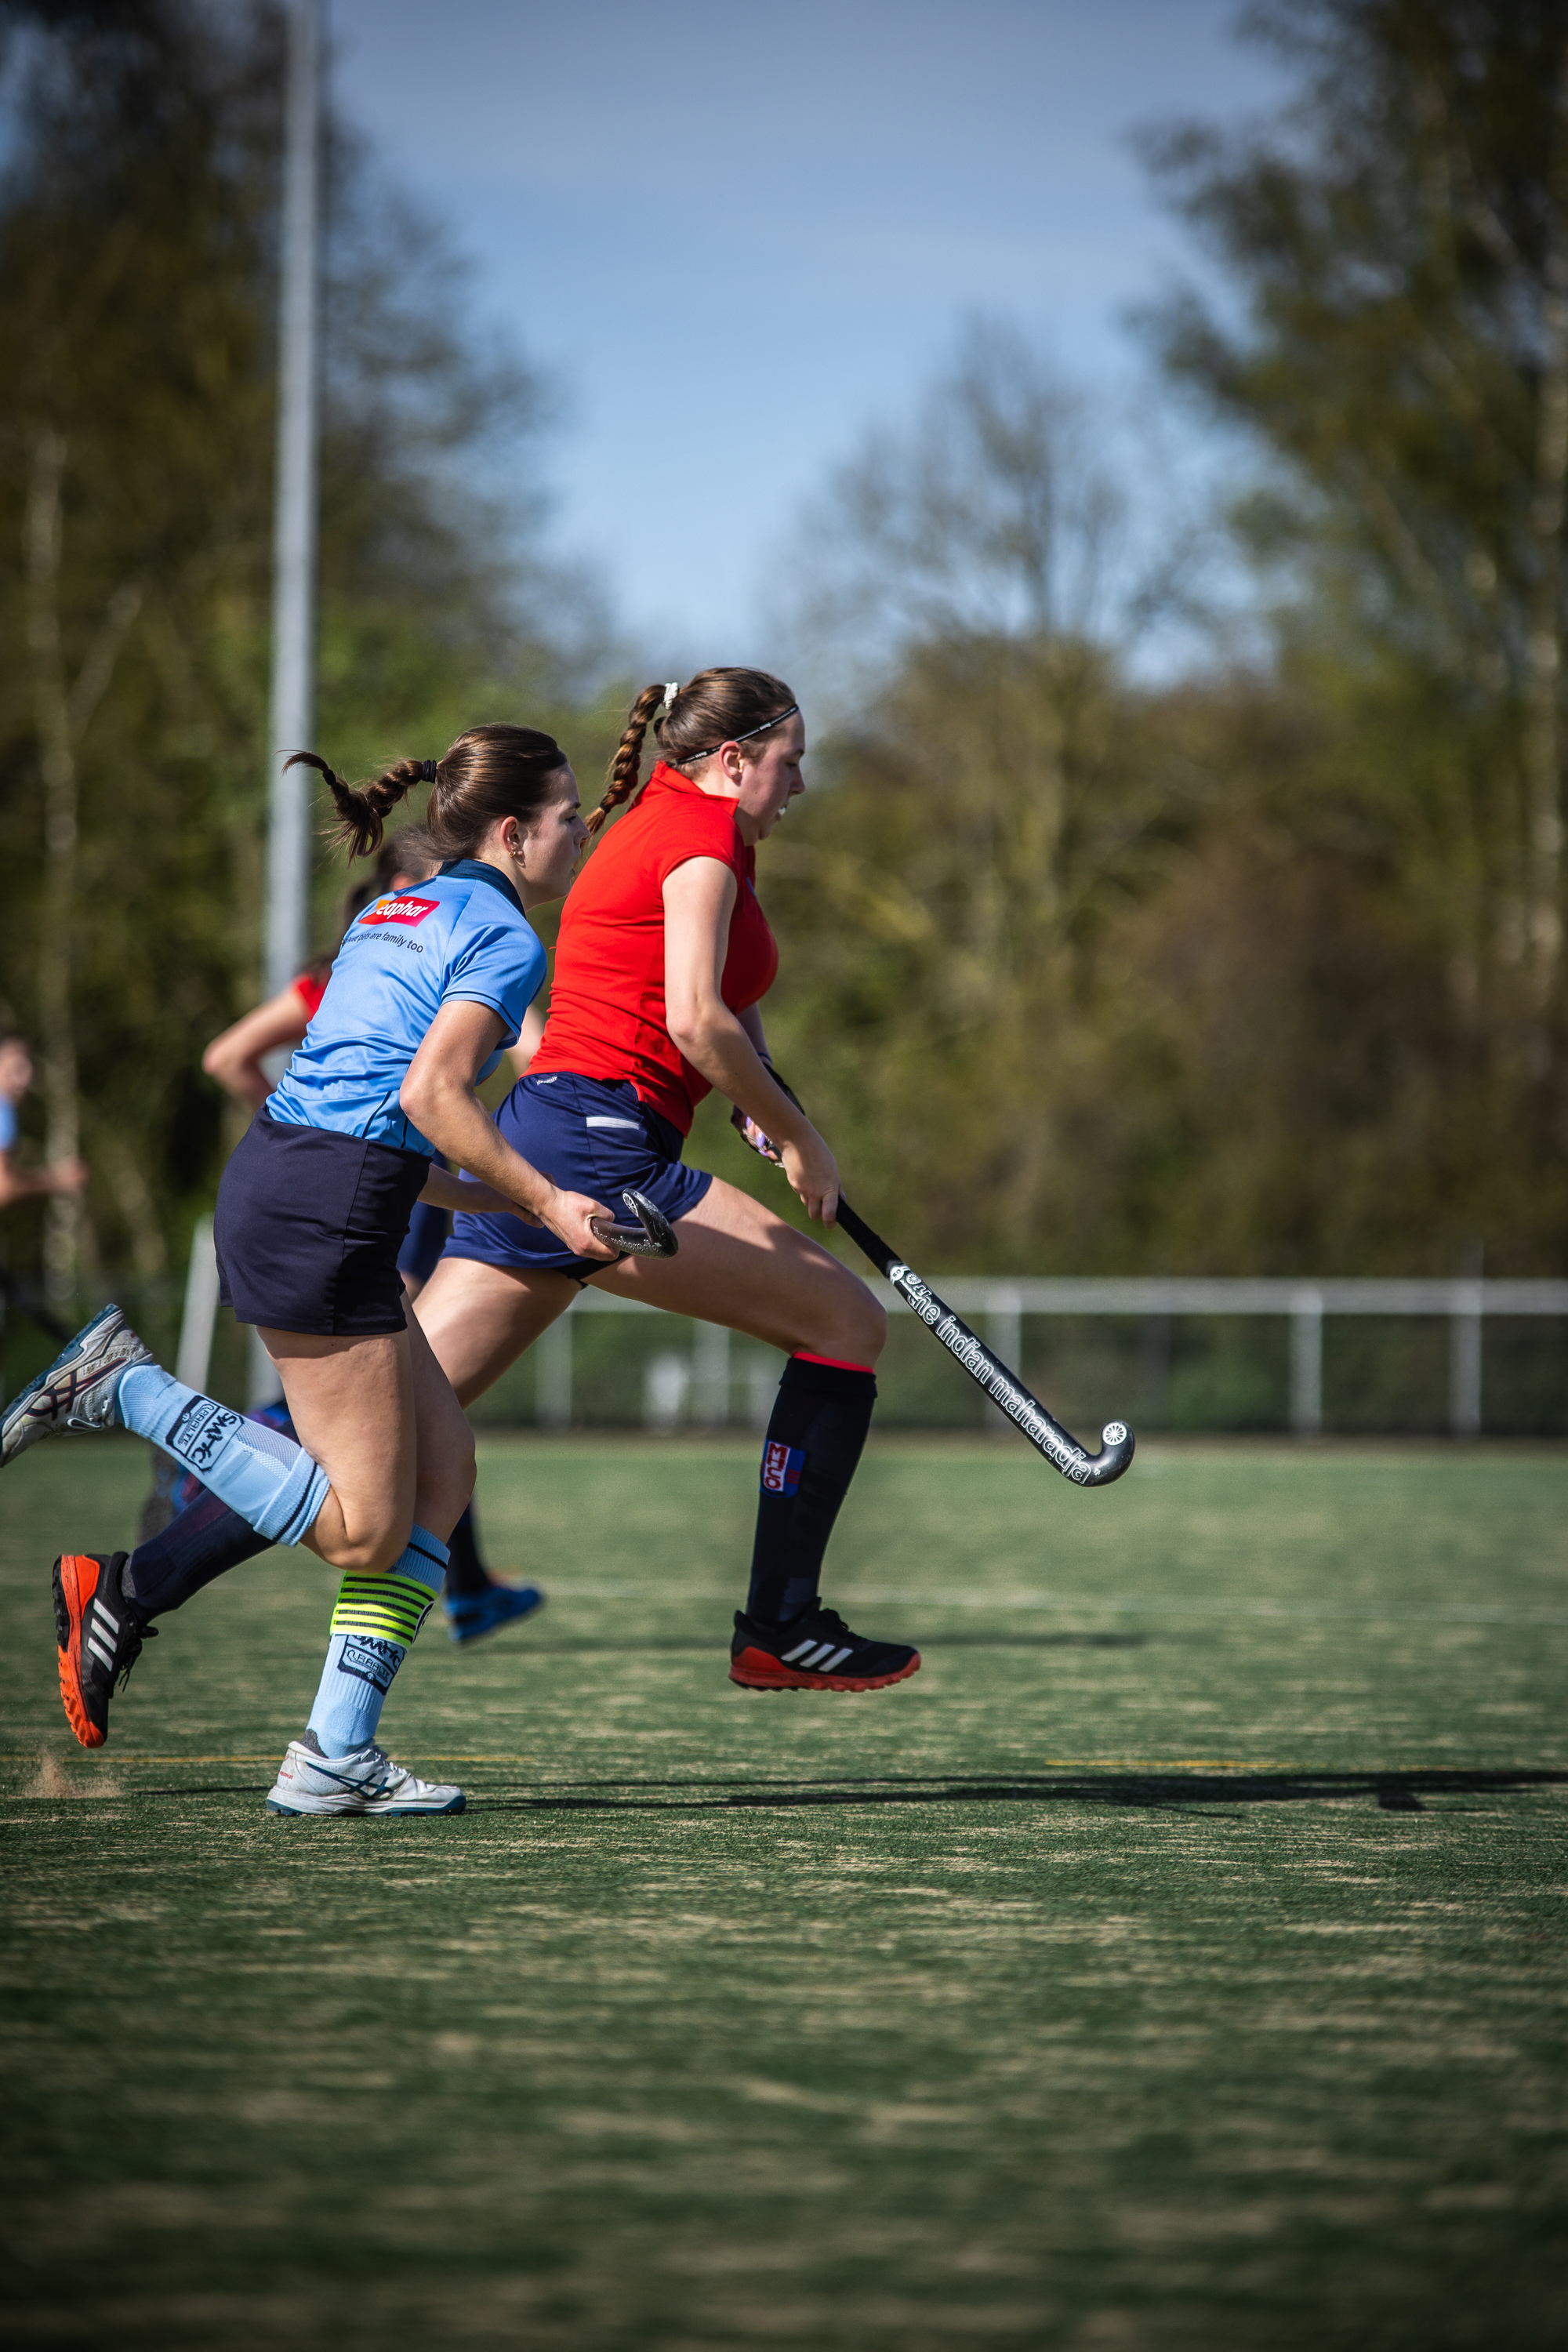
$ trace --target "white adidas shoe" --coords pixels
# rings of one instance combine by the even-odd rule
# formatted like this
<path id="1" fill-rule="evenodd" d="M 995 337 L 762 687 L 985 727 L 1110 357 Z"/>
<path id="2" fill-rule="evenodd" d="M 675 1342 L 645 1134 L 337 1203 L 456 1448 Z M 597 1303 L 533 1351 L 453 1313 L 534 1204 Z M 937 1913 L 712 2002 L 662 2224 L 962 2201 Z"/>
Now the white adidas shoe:
<path id="1" fill-rule="evenodd" d="M 122 1426 L 115 1402 L 120 1378 L 129 1368 L 154 1362 L 153 1355 L 130 1326 L 120 1307 L 108 1306 L 78 1332 L 49 1367 L 23 1388 L 0 1416 L 0 1463 L 7 1464 L 41 1438 L 68 1430 L 110 1429 Z"/>
<path id="2" fill-rule="evenodd" d="M 342 1758 L 325 1759 L 313 1745 L 291 1741 L 265 1804 L 269 1812 L 289 1816 L 329 1814 L 388 1817 L 462 1812 L 467 1803 L 463 1790 L 456 1785 L 427 1783 L 394 1761 L 374 1743 Z"/>

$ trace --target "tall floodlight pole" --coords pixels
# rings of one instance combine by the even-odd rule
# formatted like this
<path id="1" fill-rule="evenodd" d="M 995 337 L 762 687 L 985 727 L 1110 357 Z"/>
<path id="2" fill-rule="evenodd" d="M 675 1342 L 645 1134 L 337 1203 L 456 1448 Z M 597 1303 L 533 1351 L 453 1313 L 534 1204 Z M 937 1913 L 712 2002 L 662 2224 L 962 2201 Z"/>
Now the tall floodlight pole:
<path id="1" fill-rule="evenodd" d="M 320 214 L 321 0 L 289 0 L 282 211 L 272 657 L 268 730 L 269 814 L 265 987 L 269 997 L 286 989 L 302 967 L 307 954 L 310 863 L 309 771 L 282 767 L 288 751 L 311 746 L 314 730 L 319 402 L 318 335 Z"/>
<path id="2" fill-rule="evenodd" d="M 268 823 L 265 992 L 269 999 L 286 990 L 305 963 L 308 946 L 310 866 L 309 770 L 283 768 L 289 751 L 311 746 L 314 731 L 319 404 L 318 331 L 320 221 L 321 0 L 289 0 L 280 250 L 272 651 L 268 744 Z M 277 1396 L 279 1379 L 258 1335 L 251 1331 L 247 1396 L 252 1408 Z"/>

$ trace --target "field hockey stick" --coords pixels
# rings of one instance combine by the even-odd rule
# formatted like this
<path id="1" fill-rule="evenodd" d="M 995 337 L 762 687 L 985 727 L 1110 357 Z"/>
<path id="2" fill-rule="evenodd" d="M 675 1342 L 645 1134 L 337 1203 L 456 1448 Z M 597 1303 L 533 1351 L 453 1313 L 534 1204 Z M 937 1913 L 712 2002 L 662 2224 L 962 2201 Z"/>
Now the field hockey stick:
<path id="1" fill-rule="evenodd" d="M 622 1192 L 622 1200 L 633 1213 L 636 1223 L 610 1222 L 597 1218 L 590 1220 L 590 1229 L 597 1239 L 626 1255 L 667 1258 L 678 1254 L 679 1244 L 673 1227 L 654 1204 L 639 1193 L 628 1188 Z"/>
<path id="2" fill-rule="evenodd" d="M 1133 1460 L 1134 1434 L 1124 1423 L 1113 1420 L 1103 1428 L 1101 1450 L 1092 1455 L 1062 1426 L 941 1297 L 859 1217 L 840 1193 L 836 1220 L 932 1334 L 1047 1460 L 1071 1482 L 1083 1486 L 1104 1486 L 1121 1477 Z M 774 1070 L 771 1074 L 797 1108 L 804 1107 Z"/>

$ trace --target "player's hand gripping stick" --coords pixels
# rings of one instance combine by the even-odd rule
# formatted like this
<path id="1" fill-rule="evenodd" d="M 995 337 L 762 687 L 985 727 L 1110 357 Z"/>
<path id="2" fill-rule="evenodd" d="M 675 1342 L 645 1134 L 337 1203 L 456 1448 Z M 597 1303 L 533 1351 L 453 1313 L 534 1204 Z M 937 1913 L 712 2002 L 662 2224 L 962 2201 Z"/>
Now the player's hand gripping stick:
<path id="1" fill-rule="evenodd" d="M 1121 1422 L 1110 1422 L 1103 1430 L 1101 1450 L 1091 1454 L 1064 1428 L 939 1296 L 870 1229 L 840 1194 L 836 1220 L 928 1328 L 1047 1460 L 1075 1485 L 1101 1487 L 1118 1479 L 1131 1465 L 1136 1445 L 1132 1432 Z M 777 1159 L 773 1147 L 753 1140 L 746 1121 L 734 1121 L 763 1158 Z M 770 1075 L 799 1108 L 798 1098 L 774 1069 Z"/>
<path id="2" fill-rule="evenodd" d="M 626 1255 L 667 1258 L 678 1254 L 679 1244 L 673 1227 L 654 1204 L 637 1192 L 626 1188 L 621 1197 L 637 1222 L 609 1222 L 596 1218 L 590 1221 L 590 1228 L 597 1239 Z"/>

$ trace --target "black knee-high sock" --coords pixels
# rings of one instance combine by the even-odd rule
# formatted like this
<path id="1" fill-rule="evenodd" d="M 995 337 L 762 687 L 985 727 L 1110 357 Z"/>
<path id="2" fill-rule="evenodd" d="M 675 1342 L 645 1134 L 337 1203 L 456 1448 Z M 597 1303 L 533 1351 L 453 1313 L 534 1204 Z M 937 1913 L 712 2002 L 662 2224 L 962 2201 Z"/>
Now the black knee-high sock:
<path id="1" fill-rule="evenodd" d="M 878 1390 L 871 1370 L 829 1364 L 796 1355 L 784 1367 L 764 1443 L 758 1513 L 747 1614 L 766 1623 L 788 1622 L 815 1603 L 826 1546 L 863 1449 Z"/>
<path id="2" fill-rule="evenodd" d="M 491 1587 L 493 1580 L 486 1570 L 479 1549 L 473 1505 L 471 1500 L 447 1538 L 448 1551 L 445 1591 L 447 1598 L 479 1597 Z"/>
<path id="3" fill-rule="evenodd" d="M 175 1515 L 162 1530 L 132 1553 L 121 1571 L 121 1590 L 146 1619 L 177 1609 L 198 1591 L 236 1566 L 270 1548 L 271 1539 L 259 1534 L 213 1494 L 204 1489 L 188 1507 Z"/>

